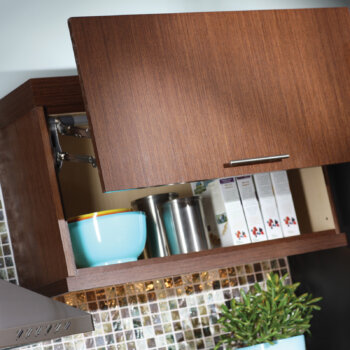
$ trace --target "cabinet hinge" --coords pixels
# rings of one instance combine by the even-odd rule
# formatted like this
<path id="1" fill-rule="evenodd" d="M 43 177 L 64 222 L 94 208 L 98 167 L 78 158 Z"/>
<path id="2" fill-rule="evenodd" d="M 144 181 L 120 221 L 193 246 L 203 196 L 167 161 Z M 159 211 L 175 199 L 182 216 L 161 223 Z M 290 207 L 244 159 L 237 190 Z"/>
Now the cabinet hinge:
<path id="1" fill-rule="evenodd" d="M 50 134 L 54 157 L 56 171 L 60 170 L 62 166 L 64 161 L 77 162 L 87 163 L 93 165 L 91 166 L 96 167 L 96 160 L 93 156 L 89 155 L 73 155 L 63 151 L 60 142 L 59 138 L 59 134 L 63 136 L 72 136 L 80 138 L 90 138 L 91 136 L 90 130 L 87 126 L 88 124 L 86 115 L 82 116 L 68 116 L 48 117 L 48 126 Z"/>

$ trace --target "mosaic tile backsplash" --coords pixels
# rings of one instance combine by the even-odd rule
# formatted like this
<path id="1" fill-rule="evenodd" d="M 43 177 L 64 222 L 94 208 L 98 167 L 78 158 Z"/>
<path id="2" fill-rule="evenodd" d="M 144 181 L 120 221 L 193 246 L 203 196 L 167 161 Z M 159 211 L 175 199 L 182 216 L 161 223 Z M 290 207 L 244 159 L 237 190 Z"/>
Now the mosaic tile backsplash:
<path id="1" fill-rule="evenodd" d="M 220 305 L 235 297 L 239 298 L 239 289 L 249 290 L 255 282 L 265 283 L 267 273 L 273 271 L 282 275 L 289 272 L 289 266 L 286 258 L 248 264 L 148 281 L 132 283 L 70 293 L 56 297 L 57 300 L 89 312 L 93 315 L 96 331 L 44 342 L 20 349 L 51 350 L 139 350 L 156 349 L 160 350 L 213 349 L 221 333 L 220 327 L 218 323 Z M 1 278 L 15 282 L 17 278 L 3 200 L 0 188 L 0 227 L 1 243 L 0 268 Z"/>
<path id="2" fill-rule="evenodd" d="M 0 185 L 0 278 L 9 281 L 13 283 L 18 283 L 17 274 L 12 250 L 11 241 L 8 228 L 4 202 L 1 187 Z"/>

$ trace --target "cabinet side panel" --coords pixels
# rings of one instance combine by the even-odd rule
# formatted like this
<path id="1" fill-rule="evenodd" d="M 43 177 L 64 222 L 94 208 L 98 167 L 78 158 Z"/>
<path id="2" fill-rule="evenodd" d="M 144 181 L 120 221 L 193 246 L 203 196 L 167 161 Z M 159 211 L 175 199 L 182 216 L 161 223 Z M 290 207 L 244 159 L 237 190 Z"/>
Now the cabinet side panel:
<path id="1" fill-rule="evenodd" d="M 0 179 L 7 208 L 8 218 L 20 283 L 23 286 L 34 289 L 58 280 L 75 273 L 75 268 L 68 228 L 63 214 L 50 144 L 49 136 L 47 131 L 44 113 L 42 107 L 37 107 L 5 128 L 0 130 Z"/>

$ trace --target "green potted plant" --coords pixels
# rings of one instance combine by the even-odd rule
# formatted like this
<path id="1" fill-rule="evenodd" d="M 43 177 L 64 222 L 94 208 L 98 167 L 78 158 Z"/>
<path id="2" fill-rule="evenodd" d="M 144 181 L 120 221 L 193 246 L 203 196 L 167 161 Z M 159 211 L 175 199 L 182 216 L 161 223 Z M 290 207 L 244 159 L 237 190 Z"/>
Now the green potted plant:
<path id="1" fill-rule="evenodd" d="M 285 284 L 286 275 L 280 278 L 278 274 L 271 273 L 268 277 L 266 284 L 266 290 L 263 290 L 258 283 L 255 284 L 253 290 L 246 293 L 241 289 L 241 299 L 239 302 L 232 298 L 229 309 L 225 304 L 221 306 L 222 312 L 222 316 L 219 321 L 225 334 L 221 336 L 221 339 L 214 349 L 218 349 L 221 345 L 225 345 L 225 349 L 243 348 L 246 350 L 260 350 L 264 349 L 279 350 L 301 350 L 305 349 L 304 333 L 310 333 L 310 322 L 313 310 L 320 310 L 320 307 L 315 304 L 323 298 L 312 298 L 312 295 L 307 293 L 297 296 L 295 292 L 299 285 L 299 282 L 291 285 Z"/>

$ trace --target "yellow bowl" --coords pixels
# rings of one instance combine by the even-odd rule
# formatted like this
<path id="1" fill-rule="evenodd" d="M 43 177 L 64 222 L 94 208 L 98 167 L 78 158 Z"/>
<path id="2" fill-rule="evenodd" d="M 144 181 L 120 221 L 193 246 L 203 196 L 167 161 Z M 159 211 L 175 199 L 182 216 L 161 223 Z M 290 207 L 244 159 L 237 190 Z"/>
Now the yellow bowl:
<path id="1" fill-rule="evenodd" d="M 133 210 L 130 208 L 121 208 L 119 209 L 114 209 L 102 211 L 86 214 L 81 215 L 70 218 L 67 220 L 69 224 L 70 223 L 85 220 L 94 217 L 98 217 L 111 214 L 127 212 L 129 212 Z"/>

